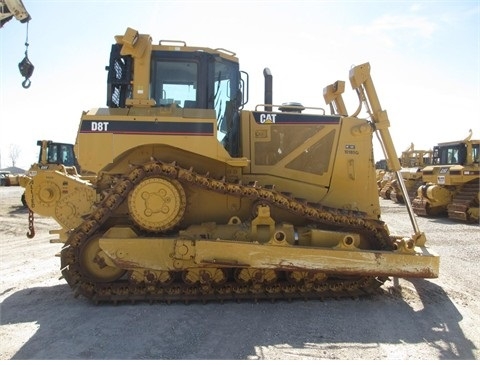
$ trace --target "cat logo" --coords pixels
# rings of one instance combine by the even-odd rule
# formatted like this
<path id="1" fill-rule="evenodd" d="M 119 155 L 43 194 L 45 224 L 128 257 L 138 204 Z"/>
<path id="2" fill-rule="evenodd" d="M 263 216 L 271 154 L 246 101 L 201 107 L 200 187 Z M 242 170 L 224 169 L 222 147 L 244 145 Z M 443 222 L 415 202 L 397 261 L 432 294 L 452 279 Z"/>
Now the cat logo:
<path id="1" fill-rule="evenodd" d="M 276 114 L 261 114 L 260 117 L 260 123 L 263 124 L 270 124 L 275 123 Z"/>

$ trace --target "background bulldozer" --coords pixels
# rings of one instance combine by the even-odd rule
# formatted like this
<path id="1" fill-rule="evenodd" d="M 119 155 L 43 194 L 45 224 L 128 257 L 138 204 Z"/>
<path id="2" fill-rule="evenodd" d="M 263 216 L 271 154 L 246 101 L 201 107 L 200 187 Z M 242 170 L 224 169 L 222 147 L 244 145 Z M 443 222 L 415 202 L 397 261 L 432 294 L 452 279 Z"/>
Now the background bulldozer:
<path id="1" fill-rule="evenodd" d="M 412 203 L 414 211 L 417 215 L 426 216 L 448 215 L 451 219 L 474 223 L 479 223 L 479 203 L 480 191 L 479 187 L 480 173 L 479 163 L 480 153 L 480 140 L 472 140 L 472 129 L 465 140 L 440 143 L 433 148 L 433 164 L 425 167 L 422 171 L 422 178 L 423 184 L 418 188 L 416 196 Z"/>
<path id="2" fill-rule="evenodd" d="M 434 278 L 438 276 L 439 257 L 427 248 L 425 235 L 419 230 L 409 205 L 413 232 L 408 238 L 392 234 L 381 218 L 372 143 L 373 134 L 377 134 L 394 171 L 399 172 L 400 167 L 391 138 L 387 113 L 381 108 L 367 63 L 351 68 L 349 75 L 350 84 L 358 95 L 360 106 L 366 104 L 368 119 L 348 114 L 342 98 L 345 83 L 339 80 L 324 88 L 324 99 L 331 112 L 327 114 L 321 106 L 310 107 L 297 103 L 273 104 L 272 77 L 269 69 L 264 69 L 265 83 L 264 102 L 249 110 L 245 109 L 249 96 L 248 74 L 240 70 L 236 53 L 220 48 L 192 47 L 181 41 L 162 41 L 154 44 L 150 36 L 130 28 L 116 37 L 111 49 L 107 80 L 107 108 L 93 108 L 82 114 L 74 149 L 80 166 L 93 175 L 70 174 L 60 169 L 42 169 L 27 183 L 24 197 L 30 210 L 30 227 L 32 232 L 34 213 L 52 217 L 60 226 L 52 242 L 62 243 L 60 270 L 73 291 L 96 302 L 241 300 L 246 299 L 279 299 L 357 296 L 375 292 L 389 276 Z"/>
<path id="3" fill-rule="evenodd" d="M 412 201 L 416 195 L 417 189 L 422 183 L 422 176 L 421 172 L 424 166 L 432 164 L 432 150 L 415 150 L 413 142 L 408 149 L 402 152 L 400 159 L 400 163 L 402 168 L 400 172 L 405 184 L 407 191 L 409 200 Z M 390 199 L 398 203 L 404 203 L 405 199 L 401 187 L 396 179 L 395 173 L 391 171 L 386 171 L 382 178 L 380 185 L 380 196 L 385 199 Z"/>
<path id="4" fill-rule="evenodd" d="M 40 147 L 38 161 L 32 164 L 27 172 L 18 177 L 18 185 L 26 188 L 31 179 L 39 173 L 39 171 L 53 171 L 58 170 L 65 174 L 78 176 L 81 171 L 75 155 L 73 144 L 60 142 L 54 142 L 50 140 L 38 140 L 36 145 Z M 27 206 L 24 192 L 21 197 L 22 205 Z"/>

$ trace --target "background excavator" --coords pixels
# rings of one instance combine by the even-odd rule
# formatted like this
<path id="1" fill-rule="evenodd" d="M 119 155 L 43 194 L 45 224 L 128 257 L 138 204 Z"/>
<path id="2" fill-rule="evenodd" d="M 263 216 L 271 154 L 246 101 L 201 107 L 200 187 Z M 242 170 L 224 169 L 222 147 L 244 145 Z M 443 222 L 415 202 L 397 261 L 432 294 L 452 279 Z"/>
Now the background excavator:
<path id="1" fill-rule="evenodd" d="M 59 270 L 74 292 L 95 302 L 176 301 L 207 301 L 344 297 L 353 297 L 375 293 L 390 276 L 436 278 L 439 271 L 439 257 L 427 247 L 425 234 L 419 230 L 409 202 L 405 202 L 414 232 L 409 236 L 394 235 L 382 220 L 376 179 L 372 137 L 376 134 L 403 190 L 399 163 L 389 131 L 389 118 L 379 103 L 368 62 L 354 67 L 349 72 L 350 84 L 359 97 L 357 112 L 349 116 L 342 98 L 346 82 L 338 81 L 324 88 L 323 96 L 332 113 L 327 114 L 324 108 L 293 103 L 274 104 L 273 99 L 273 78 L 269 68 L 264 69 L 265 82 L 264 101 L 250 110 L 245 109 L 249 95 L 248 74 L 241 70 L 235 53 L 222 48 L 192 47 L 181 41 L 162 41 L 154 43 L 149 35 L 128 27 L 124 34 L 117 35 L 111 48 L 107 79 L 107 107 L 90 109 L 82 114 L 74 148 L 80 166 L 93 175 L 72 174 L 60 169 L 40 169 L 25 187 L 25 200 L 29 210 L 29 231 L 33 230 L 33 213 L 51 217 L 59 224 L 52 242 L 63 244 Z M 367 110 L 368 118 L 357 117 L 363 105 Z"/>

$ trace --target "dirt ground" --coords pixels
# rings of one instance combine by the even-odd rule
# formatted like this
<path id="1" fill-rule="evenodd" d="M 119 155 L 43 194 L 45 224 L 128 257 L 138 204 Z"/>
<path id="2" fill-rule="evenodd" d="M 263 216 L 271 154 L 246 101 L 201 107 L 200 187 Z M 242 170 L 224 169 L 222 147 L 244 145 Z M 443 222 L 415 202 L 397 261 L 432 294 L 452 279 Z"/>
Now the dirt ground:
<path id="1" fill-rule="evenodd" d="M 479 286 L 480 226 L 455 223 L 443 218 L 417 218 L 418 225 L 426 234 L 429 246 L 441 256 L 440 278 L 430 280 L 417 279 L 413 280 L 393 279 L 383 286 L 383 293 L 363 299 L 260 302 L 189 304 L 148 304 L 94 305 L 81 297 L 75 298 L 67 283 L 60 279 L 58 251 L 61 245 L 49 243 L 49 230 L 57 228 L 55 222 L 46 218 L 36 217 L 36 237 L 27 239 L 27 211 L 20 203 L 22 188 L 0 186 L 0 360 L 50 360 L 108 359 L 229 360 L 320 359 L 335 360 L 480 360 L 480 291 Z M 382 217 L 394 233 L 409 234 L 411 225 L 403 205 L 382 200 Z"/>

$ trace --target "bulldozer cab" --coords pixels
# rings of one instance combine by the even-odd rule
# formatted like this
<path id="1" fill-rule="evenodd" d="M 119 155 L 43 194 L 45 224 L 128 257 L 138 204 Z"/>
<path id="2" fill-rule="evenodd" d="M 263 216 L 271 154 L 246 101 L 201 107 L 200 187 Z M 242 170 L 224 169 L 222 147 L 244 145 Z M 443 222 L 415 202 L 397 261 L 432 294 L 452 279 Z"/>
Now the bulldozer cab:
<path id="1" fill-rule="evenodd" d="M 40 166 L 46 166 L 50 164 L 54 164 L 63 165 L 67 167 L 71 167 L 75 166 L 78 172 L 80 171 L 80 167 L 75 157 L 74 149 L 74 145 L 66 143 L 55 142 L 43 140 L 37 141 L 37 146 L 40 146 L 39 158 L 38 162 Z"/>
<path id="2" fill-rule="evenodd" d="M 479 162 L 479 155 L 480 149 L 478 141 L 467 141 L 469 142 L 446 143 L 435 146 L 433 150 L 433 165 L 471 165 Z"/>
<path id="3" fill-rule="evenodd" d="M 247 86 L 245 80 L 242 80 L 238 61 L 231 52 L 222 49 L 213 53 L 190 47 L 186 48 L 185 42 L 171 41 L 160 41 L 160 47 L 150 51 L 150 74 L 145 76 L 149 86 L 145 106 L 160 108 L 169 108 L 173 106 L 177 108 L 205 110 L 215 110 L 217 121 L 217 137 L 227 148 L 232 155 L 238 155 L 237 144 L 231 140 L 232 130 L 238 117 L 238 110 L 247 103 L 243 96 L 249 93 L 242 92 Z M 122 108 L 126 106 L 138 106 L 146 91 L 135 90 L 135 85 L 141 77 L 136 73 L 134 79 L 134 70 L 132 57 L 139 57 L 135 55 L 123 55 L 122 50 L 126 45 L 117 43 L 112 46 L 110 61 L 108 68 L 108 85 L 107 106 L 111 108 Z M 172 51 L 171 47 L 175 47 L 175 43 L 181 43 L 181 51 Z"/>

